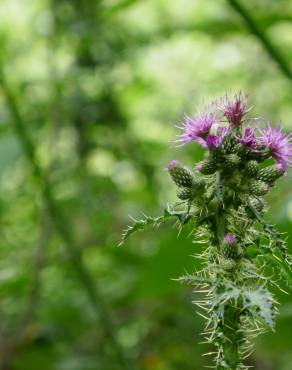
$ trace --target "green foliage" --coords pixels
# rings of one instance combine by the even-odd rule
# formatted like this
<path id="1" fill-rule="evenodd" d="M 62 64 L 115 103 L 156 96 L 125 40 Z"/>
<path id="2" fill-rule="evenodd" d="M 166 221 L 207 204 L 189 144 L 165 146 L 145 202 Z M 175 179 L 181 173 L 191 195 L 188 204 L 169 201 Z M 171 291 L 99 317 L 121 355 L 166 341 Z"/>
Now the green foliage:
<path id="1" fill-rule="evenodd" d="M 126 229 L 122 235 L 122 239 L 119 244 L 119 246 L 123 245 L 126 239 L 133 234 L 138 231 L 142 231 L 150 226 L 157 228 L 163 223 L 167 222 L 169 220 L 174 217 L 178 219 L 179 224 L 183 225 L 187 223 L 191 219 L 191 215 L 189 210 L 183 211 L 175 210 L 173 206 L 169 205 L 167 209 L 165 209 L 163 215 L 156 217 L 151 217 L 144 215 L 143 219 L 137 220 L 133 219 L 133 224 Z"/>
<path id="2" fill-rule="evenodd" d="M 120 241 L 119 246 L 121 246 L 128 237 L 134 233 L 138 231 L 141 231 L 145 229 L 150 226 L 157 227 L 158 227 L 163 223 L 167 222 L 173 215 L 167 210 L 165 210 L 163 215 L 162 216 L 154 217 L 149 217 L 145 215 L 143 219 L 139 220 L 133 220 L 133 224 L 126 229 L 123 233 L 121 243 Z"/>
<path id="3" fill-rule="evenodd" d="M 261 287 L 256 290 L 251 291 L 245 290 L 243 292 L 244 308 L 252 313 L 253 317 L 254 316 L 260 315 L 266 323 L 272 329 L 274 329 L 275 323 L 275 315 L 274 300 L 270 292 L 266 289 Z"/>
<path id="4" fill-rule="evenodd" d="M 7 85 L 14 98 L 35 153 L 35 160 L 49 181 L 51 192 L 57 205 L 54 221 L 50 215 L 43 196 L 43 180 L 37 177 L 23 148 L 23 132 L 18 133 L 1 85 L 0 92 L 0 311 L 1 317 L 0 340 L 0 369 L 27 370 L 90 370 L 120 370 L 122 366 L 117 358 L 113 343 L 106 330 L 104 318 L 93 308 L 70 255 L 65 249 L 64 239 L 56 229 L 56 221 L 73 240 L 100 296 L 98 307 L 103 307 L 119 344 L 130 363 L 129 368 L 143 370 L 201 370 L 209 361 L 200 355 L 210 350 L 209 345 L 195 346 L 203 339 L 198 335 L 203 325 L 200 316 L 195 317 L 190 303 L 192 288 L 181 287 L 174 279 L 201 266 L 199 261 L 188 256 L 205 250 L 199 239 L 192 243 L 190 213 L 176 206 L 177 215 L 170 217 L 168 223 L 188 224 L 180 233 L 170 227 L 162 227 L 142 238 L 137 232 L 124 248 L 115 247 L 131 213 L 137 219 L 142 208 L 148 215 L 157 215 L 168 199 L 175 199 L 175 192 L 162 169 L 173 153 L 181 162 L 203 160 L 201 149 L 191 149 L 187 153 L 169 146 L 177 132 L 174 126 L 180 121 L 182 112 L 195 112 L 200 103 L 227 91 L 240 89 L 250 92 L 258 108 L 256 114 L 276 120 L 281 119 L 286 129 L 292 120 L 290 82 L 240 20 L 233 8 L 226 1 L 106 0 L 102 1 L 68 0 L 1 0 L 0 57 Z M 249 363 L 257 370 L 268 366 L 273 370 L 288 370 L 291 362 L 291 333 L 288 329 L 292 324 L 291 297 L 275 290 L 276 297 L 281 303 L 275 334 L 262 336 Z M 289 18 L 292 14 L 289 0 L 280 0 L 263 6 L 263 1 L 253 0 L 243 4 L 288 61 L 292 59 Z M 270 210 L 267 214 L 266 225 L 277 224 L 281 233 L 287 233 L 287 250 L 291 250 L 291 180 L 288 176 L 282 179 L 269 198 Z M 268 242 L 263 236 L 257 246 L 248 246 L 246 250 L 274 278 L 281 289 L 288 291 L 283 276 L 291 276 L 288 260 L 284 266 L 280 254 L 283 245 L 274 247 L 272 256 L 267 249 Z M 209 188 L 209 200 L 213 203 L 215 188 Z M 207 216 L 202 215 L 198 223 L 198 233 Z M 234 262 L 224 259 L 226 267 Z M 257 211 L 264 205 L 257 203 Z"/>

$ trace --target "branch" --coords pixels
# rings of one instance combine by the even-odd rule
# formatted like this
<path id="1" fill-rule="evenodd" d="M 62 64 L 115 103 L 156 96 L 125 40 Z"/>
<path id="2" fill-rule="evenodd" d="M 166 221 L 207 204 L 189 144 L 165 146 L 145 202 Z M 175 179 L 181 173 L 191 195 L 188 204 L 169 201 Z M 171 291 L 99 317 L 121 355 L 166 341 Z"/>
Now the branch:
<path id="1" fill-rule="evenodd" d="M 125 356 L 116 338 L 115 331 L 111 321 L 107 306 L 103 299 L 95 282 L 90 273 L 83 262 L 81 253 L 71 233 L 71 228 L 63 214 L 61 209 L 53 196 L 51 185 L 47 175 L 38 162 L 36 155 L 36 150 L 34 144 L 27 131 L 27 127 L 20 113 L 20 110 L 15 97 L 7 82 L 5 74 L 2 65 L 0 65 L 0 83 L 5 99 L 12 118 L 12 125 L 17 136 L 23 147 L 24 153 L 27 159 L 30 164 L 36 179 L 41 190 L 43 199 L 51 219 L 51 221 L 63 243 L 67 253 L 74 268 L 93 308 L 102 325 L 111 345 L 116 357 L 119 362 L 121 369 L 130 370 Z"/>
<path id="2" fill-rule="evenodd" d="M 48 223 L 47 216 L 45 213 L 42 217 L 40 228 L 40 232 L 38 244 L 36 250 L 34 265 L 33 277 L 29 297 L 28 305 L 26 309 L 25 313 L 20 325 L 18 332 L 21 333 L 25 332 L 27 326 L 33 319 L 35 315 L 39 301 L 40 297 L 41 289 L 41 275 L 42 271 L 45 266 L 46 262 L 46 258 L 45 254 L 47 246 L 49 239 L 49 233 L 50 229 Z"/>
<path id="3" fill-rule="evenodd" d="M 111 15 L 115 13 L 125 9 L 129 7 L 135 3 L 139 1 L 137 0 L 121 0 L 121 1 L 109 7 L 105 7 L 101 10 L 103 10 L 103 14 L 107 16 L 107 15 Z M 139 2 L 141 2 L 140 0 Z"/>
<path id="4" fill-rule="evenodd" d="M 264 48 L 270 57 L 277 63 L 279 68 L 284 75 L 292 81 L 292 72 L 289 65 L 284 57 L 280 51 L 273 43 L 270 39 L 264 32 L 253 17 L 249 13 L 245 7 L 241 5 L 241 3 L 237 0 L 227 0 L 231 6 L 241 17 L 245 23 L 248 28 L 261 43 Z"/>

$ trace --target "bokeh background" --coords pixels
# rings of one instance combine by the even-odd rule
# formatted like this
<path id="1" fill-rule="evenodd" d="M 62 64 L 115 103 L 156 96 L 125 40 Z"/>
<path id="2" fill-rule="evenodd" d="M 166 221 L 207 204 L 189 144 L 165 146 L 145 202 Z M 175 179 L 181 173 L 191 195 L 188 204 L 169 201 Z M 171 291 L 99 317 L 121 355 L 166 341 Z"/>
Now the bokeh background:
<path id="1" fill-rule="evenodd" d="M 200 106 L 227 92 L 242 90 L 249 93 L 255 116 L 274 122 L 282 121 L 288 131 L 292 125 L 292 3 L 288 0 L 179 0 L 1 0 L 0 7 L 0 328 L 0 370 L 198 370 L 210 361 L 201 355 L 212 348 L 200 344 L 203 322 L 191 302 L 194 298 L 191 288 L 172 280 L 197 266 L 193 254 L 200 250 L 185 231 L 178 236 L 171 224 L 133 236 L 123 247 L 117 247 L 122 231 L 130 221 L 129 215 L 139 219 L 142 211 L 150 215 L 159 215 L 167 202 L 175 201 L 175 189 L 164 170 L 165 163 L 176 158 L 191 166 L 202 157 L 202 151 L 195 145 L 177 149 L 171 142 L 177 133 L 176 124 L 181 121 L 183 113 L 194 114 Z M 281 303 L 276 332 L 265 334 L 256 341 L 256 349 L 248 363 L 258 370 L 292 370 L 292 295 L 274 292 Z M 270 196 L 270 209 L 267 218 L 287 234 L 291 251 L 292 204 L 290 175 L 281 180 Z"/>

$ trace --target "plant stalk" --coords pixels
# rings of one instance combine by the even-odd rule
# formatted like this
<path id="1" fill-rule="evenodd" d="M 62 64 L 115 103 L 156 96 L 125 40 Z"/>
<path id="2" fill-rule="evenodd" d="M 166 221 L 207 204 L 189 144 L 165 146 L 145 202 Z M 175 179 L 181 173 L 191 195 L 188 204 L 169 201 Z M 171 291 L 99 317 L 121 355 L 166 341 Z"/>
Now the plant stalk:
<path id="1" fill-rule="evenodd" d="M 219 352 L 217 370 L 238 370 L 241 362 L 240 345 L 243 338 L 239 330 L 240 328 L 240 314 L 241 310 L 233 302 L 229 302 L 224 309 L 224 315 L 222 321 L 220 322 L 222 335 L 222 339 L 218 342 Z M 227 222 L 225 217 L 224 200 L 220 189 L 222 188 L 220 172 L 218 171 L 216 175 L 216 196 L 218 200 L 217 206 L 218 206 L 214 222 L 215 230 L 215 236 L 218 252 L 220 254 L 222 253 L 221 246 L 223 242 L 224 235 L 226 234 L 226 224 Z M 232 284 L 235 280 L 233 276 L 236 271 L 233 269 L 229 271 L 229 277 Z"/>

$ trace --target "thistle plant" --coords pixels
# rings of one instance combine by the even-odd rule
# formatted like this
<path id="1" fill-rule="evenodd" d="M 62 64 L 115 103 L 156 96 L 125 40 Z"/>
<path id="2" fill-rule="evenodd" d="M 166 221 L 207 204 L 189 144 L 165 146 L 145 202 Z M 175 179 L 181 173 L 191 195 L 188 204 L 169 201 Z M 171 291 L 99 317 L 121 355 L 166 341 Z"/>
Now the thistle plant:
<path id="1" fill-rule="evenodd" d="M 180 228 L 190 226 L 195 243 L 204 243 L 203 252 L 195 256 L 201 261 L 199 270 L 178 279 L 193 285 L 197 299 L 196 304 L 207 321 L 203 335 L 206 341 L 214 346 L 214 351 L 210 354 L 214 361 L 211 367 L 220 370 L 227 369 L 234 370 L 245 369 L 244 361 L 250 354 L 253 348 L 253 338 L 268 328 L 274 330 L 278 304 L 269 289 L 273 285 L 283 290 L 283 282 L 290 284 L 292 280 L 290 267 L 291 263 L 283 236 L 274 227 L 265 221 L 264 216 L 267 206 L 264 196 L 270 192 L 281 177 L 285 175 L 292 162 L 292 135 L 284 133 L 282 128 L 261 124 L 259 119 L 249 118 L 251 109 L 247 105 L 247 97 L 240 93 L 231 98 L 226 96 L 212 104 L 208 111 L 192 119 L 185 115 L 178 141 L 181 145 L 195 143 L 206 149 L 204 159 L 191 170 L 174 159 L 165 166 L 177 189 L 178 201 L 166 208 L 163 215 L 156 217 L 145 217 L 141 220 L 136 220 L 124 233 L 122 242 L 131 234 L 150 225 L 157 226 L 175 217 Z"/>

